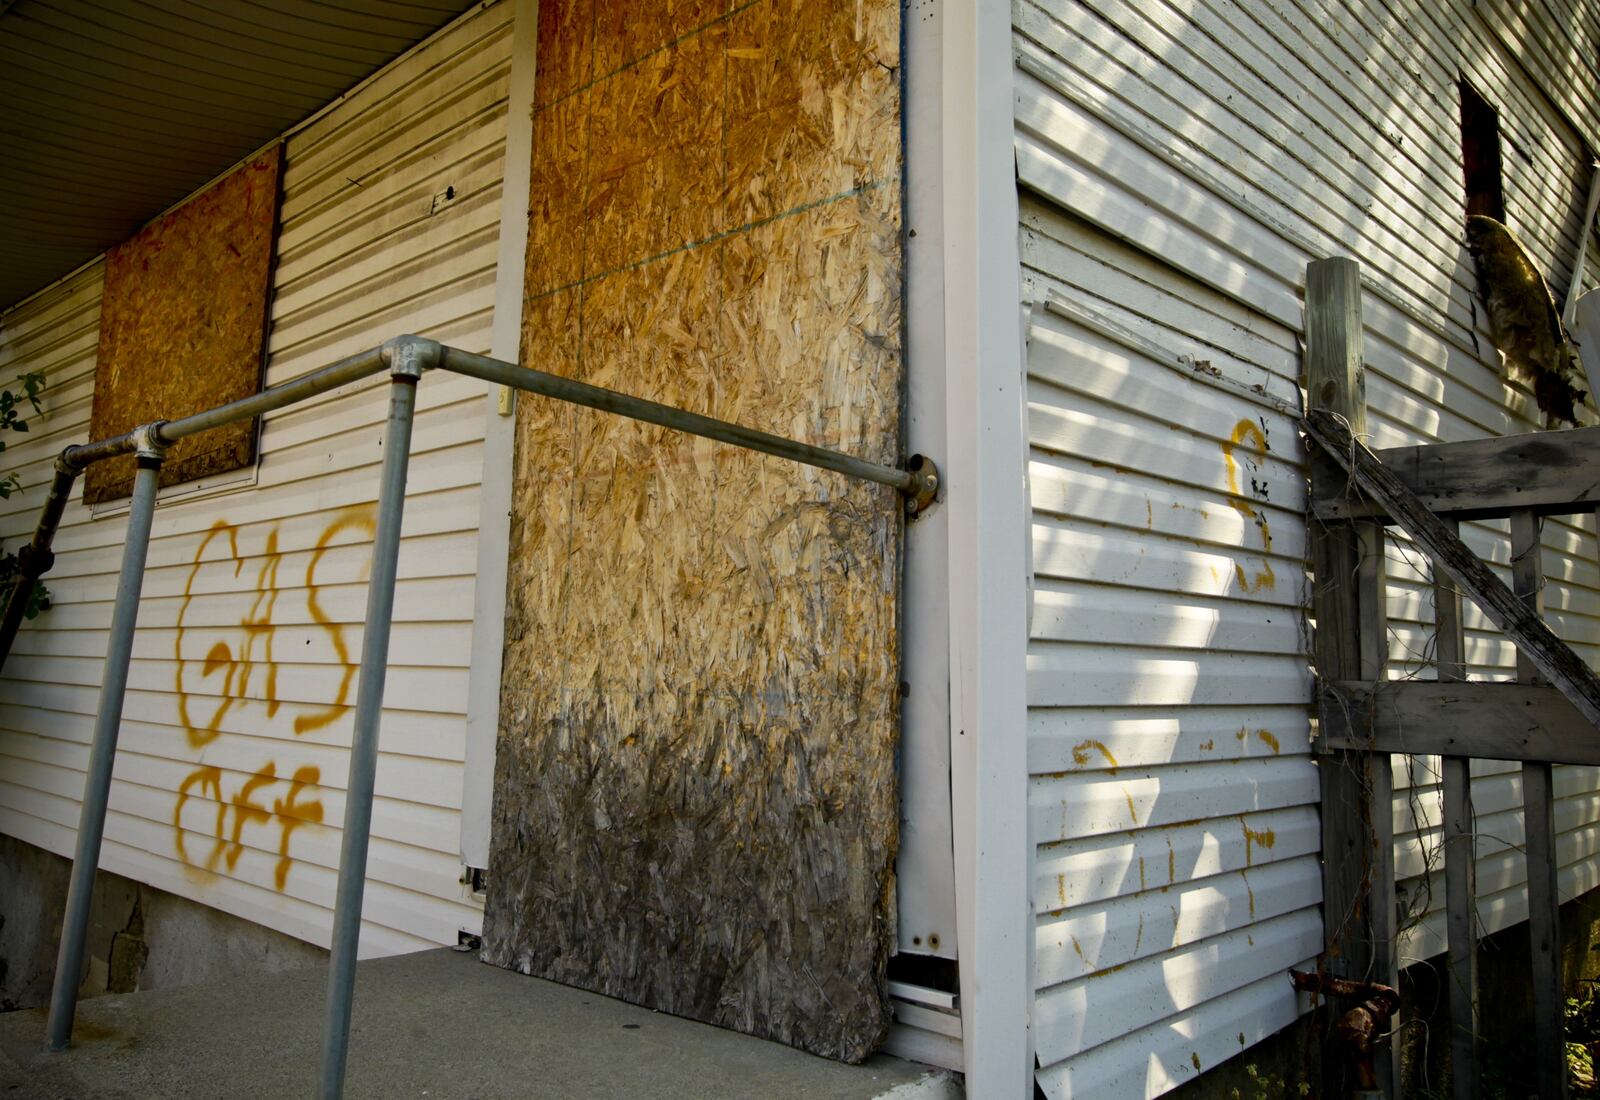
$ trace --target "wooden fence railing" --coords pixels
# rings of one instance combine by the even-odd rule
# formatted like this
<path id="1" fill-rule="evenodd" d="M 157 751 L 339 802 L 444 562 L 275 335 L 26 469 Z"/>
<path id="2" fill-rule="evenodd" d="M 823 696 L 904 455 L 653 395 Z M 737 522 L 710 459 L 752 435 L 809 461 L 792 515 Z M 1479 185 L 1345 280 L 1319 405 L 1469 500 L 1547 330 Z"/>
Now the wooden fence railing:
<path id="1" fill-rule="evenodd" d="M 1399 987 L 1390 752 L 1441 756 L 1452 1082 L 1454 1100 L 1476 1098 L 1480 1081 L 1475 901 L 1475 853 L 1469 761 L 1474 757 L 1522 762 L 1534 1018 L 1533 1051 L 1539 1097 L 1565 1097 L 1563 1007 L 1553 813 L 1552 763 L 1600 764 L 1600 679 L 1542 620 L 1541 516 L 1594 512 L 1600 500 L 1600 427 L 1371 452 L 1361 441 L 1366 431 L 1359 268 L 1349 259 L 1328 259 L 1307 268 L 1306 356 L 1309 409 L 1301 424 L 1310 452 L 1314 643 L 1318 688 L 1327 970 L 1335 976 Z M 1388 681 L 1384 539 L 1390 526 L 1400 529 L 1432 559 L 1435 582 L 1437 682 Z M 1460 600 L 1465 595 L 1517 646 L 1517 682 L 1466 683 Z M 1456 529 L 1461 520 L 1499 517 L 1510 519 L 1513 585 L 1508 587 L 1461 542 Z M 1391 1042 L 1376 1066 L 1380 1091 L 1399 1097 L 1398 1044 Z M 1328 1100 L 1343 1096 L 1336 1077 L 1328 1077 Z"/>

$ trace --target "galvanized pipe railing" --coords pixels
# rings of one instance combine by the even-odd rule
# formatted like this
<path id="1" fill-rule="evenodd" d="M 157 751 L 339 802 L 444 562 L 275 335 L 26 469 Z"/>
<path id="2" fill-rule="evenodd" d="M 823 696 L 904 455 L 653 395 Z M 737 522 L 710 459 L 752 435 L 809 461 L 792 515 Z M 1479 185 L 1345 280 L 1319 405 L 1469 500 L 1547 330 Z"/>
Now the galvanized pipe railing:
<path id="1" fill-rule="evenodd" d="M 62 1051 L 70 1044 L 95 874 L 99 858 L 162 455 L 176 440 L 299 402 L 385 370 L 391 375 L 391 393 L 350 761 L 332 941 L 319 1097 L 334 1100 L 343 1095 L 382 706 L 416 388 L 425 369 L 439 368 L 704 437 L 895 488 L 906 496 L 906 510 L 913 515 L 930 506 L 939 488 L 937 467 L 921 456 L 912 456 L 903 468 L 889 466 L 409 336 L 403 336 L 258 394 L 174 421 L 156 421 L 123 435 L 65 449 L 58 461 L 56 475 L 0 626 L 1 669 L 36 582 L 52 562 L 50 546 L 77 474 L 95 461 L 133 452 L 138 464 L 76 844 L 47 1028 L 47 1050 Z"/>
<path id="2" fill-rule="evenodd" d="M 0 671 L 4 667 L 36 582 L 53 564 L 51 545 L 77 476 L 95 462 L 136 451 L 138 433 L 148 431 L 153 443 L 163 448 L 185 437 L 294 404 L 380 372 L 387 363 L 381 346 L 361 352 L 251 396 L 173 421 L 159 421 L 114 437 L 65 448 L 57 460 L 54 480 L 33 537 L 19 554 L 21 570 L 0 622 Z"/>
<path id="3" fill-rule="evenodd" d="M 83 802 L 55 972 L 47 1026 L 47 1050 L 60 1051 L 69 1045 L 82 969 L 85 938 L 101 844 L 152 523 L 163 450 L 145 434 L 137 453 L 137 466 L 122 561 L 111 620 L 105 670 L 88 765 Z"/>
<path id="4" fill-rule="evenodd" d="M 0 668 L 9 653 L 25 616 L 39 578 L 53 566 L 54 558 L 51 546 L 78 473 L 78 469 L 58 456 L 53 479 L 35 531 L 29 542 L 18 551 L 18 576 L 0 622 Z"/>
<path id="5" fill-rule="evenodd" d="M 624 416 L 889 486 L 906 494 L 913 513 L 930 503 L 938 485 L 936 471 L 923 468 L 921 461 L 909 462 L 906 469 L 883 465 L 750 428 L 566 378 L 446 347 L 441 349 L 444 369 L 571 403 Z"/>
<path id="6" fill-rule="evenodd" d="M 331 950 L 328 1001 L 319 1096 L 329 1098 L 341 1096 L 347 1056 L 378 751 L 378 730 L 385 682 L 416 389 L 425 365 L 422 355 L 395 355 L 383 460 L 348 779 Z"/>

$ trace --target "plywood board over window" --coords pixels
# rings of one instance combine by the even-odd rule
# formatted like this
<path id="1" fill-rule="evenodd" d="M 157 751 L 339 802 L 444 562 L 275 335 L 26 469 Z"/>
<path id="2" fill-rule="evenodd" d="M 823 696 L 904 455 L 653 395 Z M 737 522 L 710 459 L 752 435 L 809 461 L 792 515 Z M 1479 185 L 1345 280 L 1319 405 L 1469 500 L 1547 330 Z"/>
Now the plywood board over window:
<path id="1" fill-rule="evenodd" d="M 519 402 L 507 632 L 484 955 L 488 961 L 858 1062 L 883 1041 L 889 1020 L 884 973 L 893 935 L 901 501 L 879 487 L 540 398 Z M 770 0 L 634 5 L 615 0 L 564 0 L 541 5 L 522 361 L 537 367 L 889 463 L 900 459 L 901 341 L 899 6 L 894 0 Z"/>
<path id="2" fill-rule="evenodd" d="M 91 423 L 93 439 L 115 435 L 157 419 L 173 419 L 258 392 L 259 388 L 280 187 L 282 145 L 277 145 L 108 252 Z M 182 440 L 170 449 L 159 478 L 163 487 L 248 466 L 255 461 L 257 426 L 253 419 Z M 84 501 L 97 504 L 130 494 L 134 459 L 126 457 L 90 466 L 85 479 Z"/>

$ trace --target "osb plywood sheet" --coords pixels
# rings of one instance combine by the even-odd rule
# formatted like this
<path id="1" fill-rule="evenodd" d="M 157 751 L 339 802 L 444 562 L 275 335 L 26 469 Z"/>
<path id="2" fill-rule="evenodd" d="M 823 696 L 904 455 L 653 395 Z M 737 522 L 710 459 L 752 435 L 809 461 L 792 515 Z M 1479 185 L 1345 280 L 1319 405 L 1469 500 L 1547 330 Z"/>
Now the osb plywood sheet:
<path id="1" fill-rule="evenodd" d="M 108 252 L 91 423 L 92 439 L 116 435 L 158 418 L 173 419 L 255 393 L 259 389 L 283 149 L 279 145 Z M 159 480 L 164 486 L 244 467 L 254 461 L 257 430 L 253 419 L 182 440 L 169 450 Z M 129 456 L 89 467 L 83 496 L 91 504 L 129 495 L 135 461 Z"/>
<path id="2" fill-rule="evenodd" d="M 485 957 L 488 961 L 858 1062 L 883 1041 L 889 1021 L 883 970 L 891 945 L 897 815 L 899 496 L 879 487 L 556 402 L 526 397 L 518 402 L 515 499 Z M 614 0 L 561 0 L 541 6 L 523 361 L 541 368 L 890 463 L 900 458 L 901 298 L 898 7 L 892 0 L 625 5 Z"/>

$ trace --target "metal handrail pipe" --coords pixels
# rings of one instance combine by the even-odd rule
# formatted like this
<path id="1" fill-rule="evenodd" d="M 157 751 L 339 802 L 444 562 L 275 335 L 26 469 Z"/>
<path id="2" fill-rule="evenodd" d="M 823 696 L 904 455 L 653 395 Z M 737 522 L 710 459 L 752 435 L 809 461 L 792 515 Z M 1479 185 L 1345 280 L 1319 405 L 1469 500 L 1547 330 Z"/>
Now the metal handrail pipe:
<path id="1" fill-rule="evenodd" d="M 52 483 L 31 540 L 18 551 L 18 574 L 0 623 L 0 667 L 10 651 L 24 618 L 38 579 L 53 566 L 54 557 L 51 547 L 77 477 L 77 469 L 58 459 Z"/>
<path id="2" fill-rule="evenodd" d="M 398 357 L 392 367 L 389 408 L 380 481 L 363 641 L 347 781 L 329 969 L 319 1100 L 341 1100 L 343 1095 L 373 807 L 380 723 L 388 661 L 402 524 L 417 388 L 422 366 L 407 370 Z"/>
<path id="3" fill-rule="evenodd" d="M 180 439 L 284 407 L 381 372 L 389 361 L 383 346 L 365 350 L 254 395 L 171 421 L 158 421 L 112 437 L 66 447 L 57 458 L 54 478 L 32 538 L 19 553 L 20 569 L 0 621 L 0 669 L 8 657 L 37 582 L 53 563 L 52 543 L 77 476 L 94 463 L 140 450 L 141 441 L 160 447 L 168 446 Z"/>
<path id="4" fill-rule="evenodd" d="M 928 473 L 878 463 L 556 375 L 444 346 L 441 350 L 440 368 L 543 396 L 639 420 L 889 486 L 914 497 L 924 489 Z"/>
<path id="5" fill-rule="evenodd" d="M 256 394 L 171 421 L 157 421 L 143 427 L 152 428 L 157 443 L 168 446 L 183 438 L 276 410 L 381 372 L 387 366 L 383 348 L 375 346 L 284 383 L 267 388 Z M 137 449 L 139 428 L 117 436 L 65 448 L 60 458 L 80 472 L 95 462 L 133 452 Z"/>
<path id="6" fill-rule="evenodd" d="M 116 598 L 47 1029 L 48 1050 L 64 1050 L 70 1040 L 94 878 L 102 840 L 110 783 L 164 448 L 180 439 L 278 409 L 387 370 L 391 376 L 391 397 L 351 755 L 334 922 L 320 1096 L 332 1100 L 342 1097 L 369 838 L 377 748 L 417 382 L 426 369 L 442 369 L 558 400 L 647 422 L 894 488 L 906 496 L 906 510 L 914 515 L 931 505 L 939 488 L 938 467 L 921 455 L 910 456 L 903 470 L 596 386 L 452 348 L 414 336 L 401 336 L 258 394 L 174 421 L 153 421 L 120 436 L 66 448 L 57 461 L 56 474 L 26 558 L 0 633 L 0 663 L 4 660 L 35 579 L 49 567 L 52 541 L 77 475 L 91 463 L 132 451 L 139 459 Z"/>
<path id="7" fill-rule="evenodd" d="M 134 430 L 119 435 L 83 444 L 70 445 L 62 450 L 57 462 L 71 467 L 75 473 L 81 473 L 94 463 L 118 456 L 134 453 L 138 448 Z"/>
<path id="8" fill-rule="evenodd" d="M 47 1050 L 58 1053 L 68 1048 L 72 1032 L 79 984 L 82 980 L 85 942 L 94 884 L 101 848 L 143 580 L 151 534 L 161 459 L 159 452 L 139 454 L 121 566 L 110 625 L 110 634 L 91 746 L 47 1023 Z"/>
<path id="9" fill-rule="evenodd" d="M 363 351 L 284 383 L 266 389 L 257 394 L 188 416 L 158 424 L 156 431 L 159 441 L 169 445 L 183 438 L 281 408 L 381 372 L 387 365 L 384 348 L 378 347 Z"/>

